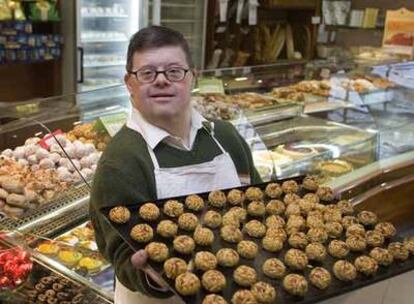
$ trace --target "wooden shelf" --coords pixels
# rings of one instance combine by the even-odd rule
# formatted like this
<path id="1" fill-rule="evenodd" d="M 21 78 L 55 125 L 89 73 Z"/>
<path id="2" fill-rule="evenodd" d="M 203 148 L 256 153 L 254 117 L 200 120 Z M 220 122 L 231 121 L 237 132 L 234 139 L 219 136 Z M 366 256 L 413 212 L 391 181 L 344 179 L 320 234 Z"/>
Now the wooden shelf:
<path id="1" fill-rule="evenodd" d="M 274 9 L 295 10 L 314 10 L 317 6 L 318 5 L 317 0 L 270 0 L 266 1 L 262 1 L 264 2 L 260 7 L 260 8 L 269 9 Z"/>
<path id="2" fill-rule="evenodd" d="M 384 29 L 384 27 L 383 26 L 379 26 L 374 28 L 353 27 L 346 25 L 325 25 L 325 27 L 326 29 L 331 31 L 340 30 L 364 30 L 379 31 L 383 31 Z"/>

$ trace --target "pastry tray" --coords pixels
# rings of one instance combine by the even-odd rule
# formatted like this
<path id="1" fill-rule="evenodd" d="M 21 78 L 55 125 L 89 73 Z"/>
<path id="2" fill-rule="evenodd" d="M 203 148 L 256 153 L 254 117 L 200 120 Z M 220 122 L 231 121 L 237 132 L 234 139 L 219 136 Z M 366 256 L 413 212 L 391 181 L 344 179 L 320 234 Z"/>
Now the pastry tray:
<path id="1" fill-rule="evenodd" d="M 262 273 L 262 266 L 265 260 L 276 257 L 284 263 L 284 255 L 290 247 L 286 240 L 283 250 L 276 253 L 272 253 L 262 249 L 261 238 L 253 238 L 247 235 L 240 226 L 243 236 L 243 240 L 252 240 L 259 246 L 259 254 L 252 260 L 241 257 L 237 266 L 230 268 L 218 266 L 216 269 L 223 273 L 227 281 L 225 289 L 218 294 L 222 296 L 230 303 L 232 296 L 237 290 L 247 288 L 237 285 L 233 279 L 233 272 L 239 265 L 246 265 L 256 269 L 258 281 L 263 281 L 272 285 L 276 290 L 277 296 L 274 303 L 301 303 L 315 303 L 374 283 L 408 271 L 414 268 L 414 258 L 411 254 L 407 261 L 399 263 L 394 263 L 386 268 L 380 266 L 376 275 L 372 277 L 366 277 L 359 273 L 353 282 L 341 282 L 334 277 L 332 269 L 334 262 L 339 260 L 328 255 L 323 263 L 310 262 L 307 268 L 303 271 L 291 271 L 286 265 L 287 273 L 300 273 L 308 280 L 308 291 L 305 297 L 296 297 L 289 294 L 282 287 L 282 279 L 270 279 Z M 172 238 L 166 239 L 155 233 L 157 223 L 146 222 L 138 217 L 138 210 L 140 205 L 126 205 L 132 216 L 127 224 L 115 224 L 109 220 L 110 207 L 101 208 L 101 211 L 107 220 L 118 232 L 134 251 L 142 249 L 147 245 L 135 242 L 128 234 L 136 223 L 148 223 L 154 230 L 154 237 L 152 241 L 165 243 L 169 249 L 169 258 L 176 257 L 184 259 L 189 265 L 193 264 L 191 260 L 197 251 L 210 251 L 215 253 L 222 248 L 231 248 L 237 251 L 237 244 L 229 243 L 220 238 L 220 227 L 212 230 L 215 236 L 212 246 L 196 246 L 193 255 L 183 255 L 173 251 Z M 325 290 L 319 290 L 309 282 L 308 276 L 312 268 L 317 266 L 324 267 L 331 273 L 332 279 L 331 285 Z M 223 215 L 233 206 L 227 205 L 222 209 L 214 208 L 208 205 L 208 192 L 199 194 L 205 200 L 205 208 L 196 214 L 200 219 L 204 213 L 210 210 L 215 210 Z M 174 281 L 167 278 L 164 274 L 163 263 L 149 261 L 150 266 L 163 277 L 164 281 L 168 283 L 172 291 L 177 294 L 174 285 Z M 180 297 L 187 303 L 201 303 L 208 292 L 201 287 L 198 293 L 193 296 Z M 177 221 L 163 214 L 161 205 L 169 199 L 174 199 L 184 203 L 186 195 L 172 198 L 159 200 L 154 202 L 161 210 L 159 221 L 166 219 Z M 368 254 L 368 249 L 358 254 L 350 253 L 345 259 L 351 262 L 358 256 L 362 254 Z M 280 183 L 287 180 L 296 180 L 299 185 L 304 177 L 298 177 L 276 181 Z M 192 232 L 184 231 L 179 228 L 177 235 L 187 235 L 192 236 Z M 262 220 L 264 224 L 264 217 L 260 218 L 248 215 L 246 222 L 252 219 Z M 202 272 L 194 269 L 193 273 L 197 275 L 201 281 Z M 301 188 L 298 194 L 302 196 L 310 192 Z M 264 190 L 268 183 L 254 185 Z M 247 190 L 248 186 L 232 188 L 233 189 Z M 396 241 L 400 239 L 396 237 L 391 240 Z M 270 199 L 265 196 L 265 203 Z M 185 212 L 192 212 L 185 207 Z M 226 193 L 232 189 L 222 190 Z M 242 207 L 247 207 L 246 202 Z"/>

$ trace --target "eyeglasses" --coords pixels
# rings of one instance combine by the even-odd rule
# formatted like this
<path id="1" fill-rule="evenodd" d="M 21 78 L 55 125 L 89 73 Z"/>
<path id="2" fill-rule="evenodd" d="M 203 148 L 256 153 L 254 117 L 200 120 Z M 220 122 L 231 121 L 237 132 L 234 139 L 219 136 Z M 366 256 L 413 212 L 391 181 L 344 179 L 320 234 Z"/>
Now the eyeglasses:
<path id="1" fill-rule="evenodd" d="M 144 83 L 150 83 L 154 82 L 158 75 L 159 74 L 163 74 L 166 78 L 168 80 L 171 82 L 178 82 L 183 80 L 190 69 L 187 69 L 179 67 L 172 67 L 162 71 L 158 71 L 154 69 L 146 68 L 138 70 L 134 72 L 129 72 L 130 74 L 134 74 L 139 82 Z"/>

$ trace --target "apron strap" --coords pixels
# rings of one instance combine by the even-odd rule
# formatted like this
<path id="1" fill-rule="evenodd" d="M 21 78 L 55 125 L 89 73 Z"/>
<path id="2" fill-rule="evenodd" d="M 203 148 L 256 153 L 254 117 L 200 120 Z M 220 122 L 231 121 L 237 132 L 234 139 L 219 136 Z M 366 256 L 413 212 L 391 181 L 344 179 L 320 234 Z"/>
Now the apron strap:
<path id="1" fill-rule="evenodd" d="M 153 149 L 152 150 L 148 144 L 146 145 L 150 156 L 153 163 L 154 169 L 160 169 L 160 167 L 154 152 Z"/>
<path id="2" fill-rule="evenodd" d="M 227 152 L 224 148 L 216 138 L 214 135 L 214 122 L 209 122 L 210 128 L 211 129 L 205 128 L 210 135 L 211 137 L 216 143 L 220 149 L 223 153 L 223 154 L 227 154 Z"/>

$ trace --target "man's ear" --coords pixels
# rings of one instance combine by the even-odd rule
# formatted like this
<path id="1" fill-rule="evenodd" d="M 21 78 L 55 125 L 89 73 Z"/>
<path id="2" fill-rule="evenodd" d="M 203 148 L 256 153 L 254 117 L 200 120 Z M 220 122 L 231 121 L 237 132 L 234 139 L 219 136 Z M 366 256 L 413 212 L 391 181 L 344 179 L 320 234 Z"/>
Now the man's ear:
<path id="1" fill-rule="evenodd" d="M 192 82 L 191 86 L 193 90 L 196 86 L 197 80 L 199 74 L 198 70 L 194 68 L 194 69 L 191 70 L 193 78 L 192 76 Z"/>
<path id="2" fill-rule="evenodd" d="M 131 95 L 132 93 L 132 85 L 130 84 L 131 76 L 129 73 L 126 73 L 124 76 L 124 81 L 128 90 Z"/>

